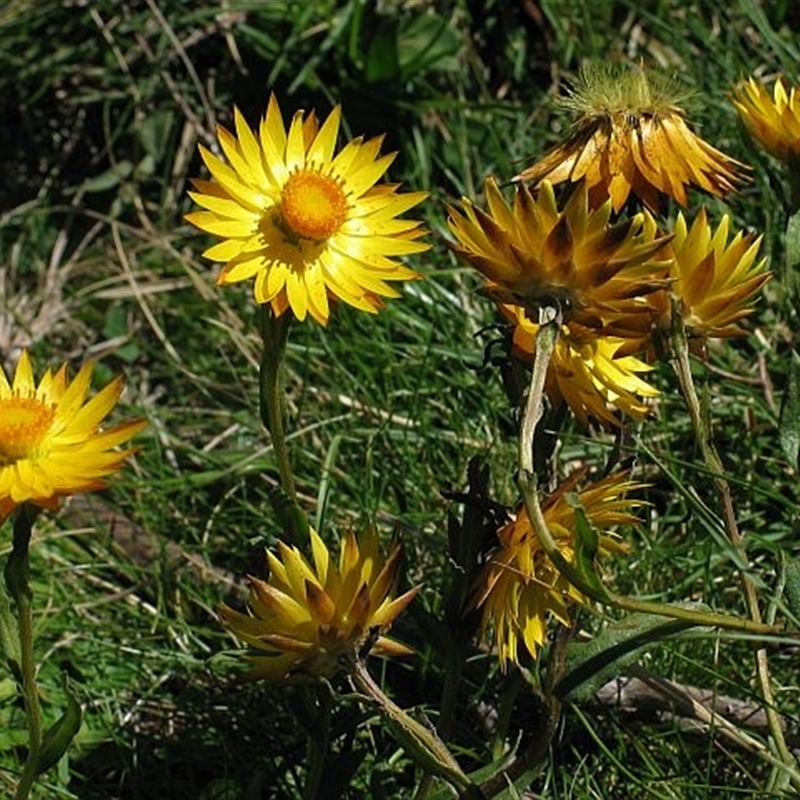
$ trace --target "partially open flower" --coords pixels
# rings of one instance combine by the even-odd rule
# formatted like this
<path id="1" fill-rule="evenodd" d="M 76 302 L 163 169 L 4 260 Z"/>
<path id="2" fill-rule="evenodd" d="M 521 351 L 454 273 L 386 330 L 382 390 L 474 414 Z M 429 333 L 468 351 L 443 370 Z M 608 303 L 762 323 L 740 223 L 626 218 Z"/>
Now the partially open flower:
<path id="1" fill-rule="evenodd" d="M 709 224 L 705 209 L 701 209 L 689 228 L 682 214 L 677 215 L 673 238 L 666 248 L 666 254 L 672 258 L 670 270 L 673 295 L 678 298 L 685 328 L 690 336 L 707 338 L 736 336 L 744 334 L 737 322 L 751 313 L 758 294 L 772 275 L 765 270 L 766 259 L 756 260 L 762 237 L 739 231 L 729 243 L 730 219 L 726 214 L 715 231 Z M 669 326 L 669 318 L 664 318 L 662 326 Z"/>
<path id="2" fill-rule="evenodd" d="M 622 209 L 632 192 L 651 210 L 659 210 L 664 196 L 671 197 L 683 206 L 687 204 L 687 186 L 694 186 L 714 195 L 722 195 L 733 190 L 745 166 L 707 143 L 689 128 L 680 104 L 684 98 L 670 82 L 639 67 L 609 67 L 604 65 L 583 70 L 576 85 L 561 103 L 576 115 L 574 130 L 567 140 L 550 151 L 538 162 L 522 171 L 515 179 L 536 184 L 545 179 L 553 183 L 585 181 L 588 187 L 590 205 L 595 208 L 610 197 L 615 211 Z"/>
<path id="3" fill-rule="evenodd" d="M 271 575 L 267 581 L 250 578 L 249 616 L 224 606 L 219 611 L 223 623 L 238 638 L 252 647 L 255 652 L 249 658 L 253 667 L 248 677 L 252 679 L 278 679 L 298 674 L 316 677 L 329 677 L 348 667 L 364 648 L 376 654 L 395 655 L 409 654 L 408 648 L 382 635 L 418 592 L 418 586 L 392 599 L 400 553 L 399 545 L 394 545 L 386 561 L 380 556 L 377 533 L 368 532 L 359 543 L 352 533 L 345 534 L 340 543 L 339 565 L 332 563 L 329 551 L 313 528 L 310 532 L 313 561 L 312 566 L 297 548 L 278 542 L 278 555 L 266 552 Z"/>
<path id="4" fill-rule="evenodd" d="M 783 160 L 787 160 L 791 157 L 800 158 L 800 94 L 796 86 L 788 90 L 780 77 L 775 81 L 772 98 L 764 85 L 751 77 L 746 81 L 734 88 L 732 101 L 749 133 L 771 154 Z"/>
<path id="5" fill-rule="evenodd" d="M 122 378 L 118 376 L 88 401 L 92 366 L 86 363 L 69 383 L 65 364 L 56 372 L 46 371 L 37 385 L 29 355 L 25 350 L 16 366 L 13 382 L 9 383 L 4 371 L 0 367 L 0 522 L 17 506 L 27 502 L 54 509 L 62 496 L 105 488 L 107 477 L 118 470 L 135 449 L 114 450 L 117 446 L 129 440 L 147 424 L 144 420 L 125 422 L 104 430 L 101 424 L 118 402 L 123 389 Z"/>
<path id="6" fill-rule="evenodd" d="M 648 402 L 659 395 L 659 391 L 644 381 L 639 374 L 651 371 L 652 367 L 630 353 L 644 350 L 645 341 L 598 335 L 590 330 L 562 325 L 548 368 L 545 386 L 546 393 L 555 406 L 564 401 L 582 424 L 588 426 L 590 417 L 606 427 L 619 427 L 620 419 L 615 410 L 635 419 L 641 419 L 651 412 L 651 406 Z M 535 353 L 535 342 L 539 325 L 531 321 L 522 307 L 500 304 L 501 312 L 514 323 L 512 343 L 515 355 L 526 362 L 532 360 Z"/>
<path id="7" fill-rule="evenodd" d="M 393 160 L 394 154 L 378 157 L 382 136 L 365 141 L 357 137 L 334 155 L 341 114 L 338 105 L 320 127 L 314 114 L 295 113 L 287 133 L 276 98 L 272 97 L 256 135 L 235 108 L 236 137 L 223 127 L 218 128 L 219 141 L 228 164 L 201 146 L 200 152 L 215 181 L 195 180 L 191 198 L 206 210 L 187 214 L 188 222 L 222 240 L 204 252 L 206 258 L 225 264 L 217 282 L 229 284 L 255 278 L 255 301 L 270 304 L 276 316 L 289 309 L 301 321 L 309 314 L 324 326 L 329 318 L 329 297 L 336 297 L 361 310 L 374 313 L 384 306 L 380 297 L 396 297 L 399 293 L 388 284 L 419 277 L 393 257 L 426 251 L 429 246 L 417 240 L 424 232 L 417 221 L 397 218 L 427 196 L 422 192 L 399 194 L 397 184 L 377 184 Z"/>
<path id="8" fill-rule="evenodd" d="M 654 263 L 655 255 L 667 239 L 658 237 L 655 221 L 647 211 L 610 224 L 611 205 L 608 201 L 596 210 L 589 210 L 585 186 L 578 187 L 561 210 L 548 180 L 541 182 L 536 197 L 524 186 L 517 187 L 512 208 L 508 205 L 494 180 L 487 179 L 485 189 L 489 213 L 483 212 L 467 199 L 463 200 L 463 213 L 449 208 L 449 226 L 458 241 L 450 247 L 491 281 L 485 292 L 497 300 L 534 310 L 539 305 L 555 304 L 563 311 L 564 320 L 611 335 L 618 329 L 630 327 L 631 317 L 640 319 L 648 310 L 647 296 L 665 286 L 665 263 Z"/>
<path id="9" fill-rule="evenodd" d="M 482 631 L 491 630 L 503 669 L 509 662 L 520 663 L 520 642 L 534 659 L 547 637 L 547 619 L 550 614 L 564 625 L 570 625 L 569 603 L 586 603 L 585 599 L 559 572 L 542 548 L 532 527 L 526 510 L 522 505 L 508 522 L 497 531 L 498 542 L 476 582 L 472 600 L 472 606 L 482 610 Z M 625 545 L 608 532 L 614 526 L 638 523 L 638 518 L 631 512 L 642 503 L 626 497 L 626 493 L 641 488 L 641 484 L 631 481 L 628 472 L 618 472 L 576 493 L 577 499 L 591 525 L 599 531 L 599 555 L 603 557 L 626 552 Z M 580 470 L 563 482 L 543 506 L 544 519 L 561 553 L 568 562 L 575 563 L 576 511 L 569 498 L 582 474 Z"/>

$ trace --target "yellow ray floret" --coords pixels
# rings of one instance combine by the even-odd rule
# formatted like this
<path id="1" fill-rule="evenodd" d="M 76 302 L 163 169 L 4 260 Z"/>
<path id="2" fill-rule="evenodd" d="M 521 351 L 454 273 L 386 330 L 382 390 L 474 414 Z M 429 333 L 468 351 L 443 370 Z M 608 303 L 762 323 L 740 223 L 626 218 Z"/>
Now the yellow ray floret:
<path id="1" fill-rule="evenodd" d="M 342 111 L 337 106 L 320 126 L 314 113 L 297 112 L 286 130 L 277 101 L 273 95 L 258 130 L 254 132 L 235 108 L 235 135 L 222 127 L 217 131 L 223 159 L 201 146 L 199 150 L 213 181 L 195 180 L 191 198 L 205 210 L 187 214 L 188 222 L 222 240 L 205 251 L 204 257 L 224 264 L 217 282 L 227 284 L 253 279 L 256 302 L 270 304 L 277 316 L 288 310 L 300 321 L 309 315 L 325 326 L 330 315 L 329 298 L 337 298 L 371 314 L 383 307 L 382 298 L 398 296 L 391 283 L 420 277 L 395 259 L 429 249 L 419 238 L 424 234 L 419 222 L 399 217 L 426 197 L 425 192 L 399 193 L 397 184 L 378 184 L 395 155 L 379 155 L 382 136 L 365 141 L 358 137 L 335 152 Z"/>
<path id="2" fill-rule="evenodd" d="M 646 341 L 598 335 L 590 330 L 562 325 L 548 368 L 545 385 L 546 393 L 555 406 L 564 401 L 582 425 L 588 426 L 591 418 L 606 427 L 618 427 L 621 421 L 618 412 L 639 420 L 651 413 L 653 400 L 660 392 L 642 379 L 639 374 L 651 371 L 652 367 L 632 354 L 645 350 Z M 535 353 L 535 340 L 540 326 L 531 321 L 522 307 L 500 303 L 500 310 L 513 324 L 512 343 L 514 355 L 525 361 L 531 361 Z"/>
<path id="3" fill-rule="evenodd" d="M 632 192 L 651 210 L 659 210 L 665 197 L 671 197 L 684 206 L 688 204 L 687 187 L 692 186 L 714 195 L 722 195 L 731 191 L 743 176 L 744 165 L 718 150 L 692 132 L 679 105 L 680 95 L 668 81 L 646 72 L 643 68 L 602 66 L 585 69 L 563 105 L 577 115 L 573 133 L 536 163 L 522 171 L 515 179 L 536 184 L 545 178 L 554 184 L 584 181 L 588 187 L 590 204 L 595 208 L 610 198 L 615 211 L 622 209 Z"/>
<path id="4" fill-rule="evenodd" d="M 499 301 L 523 306 L 531 311 L 544 304 L 555 304 L 562 310 L 565 320 L 612 335 L 628 327 L 641 328 L 640 318 L 650 307 L 647 297 L 665 287 L 666 264 L 654 260 L 666 239 L 658 237 L 655 221 L 646 211 L 627 219 L 610 222 L 611 206 L 609 201 L 593 211 L 589 207 L 585 186 L 577 187 L 561 210 L 558 205 L 552 186 L 547 180 L 541 183 L 535 196 L 525 186 L 518 186 L 511 206 L 507 203 L 493 179 L 487 179 L 485 187 L 488 214 L 467 199 L 463 200 L 463 212 L 450 208 L 448 226 L 458 241 L 450 245 L 452 250 L 483 274 L 490 282 L 485 291 Z"/>
<path id="5" fill-rule="evenodd" d="M 0 520 L 4 519 L 16 506 L 28 502 L 51 508 L 57 507 L 59 497 L 103 488 L 109 475 L 117 471 L 134 449 L 116 450 L 117 446 L 130 439 L 147 424 L 142 420 L 123 423 L 104 430 L 101 424 L 119 400 L 123 387 L 121 377 L 114 379 L 92 398 L 87 400 L 93 366 L 85 364 L 70 383 L 67 378 L 66 364 L 54 373 L 47 369 L 37 385 L 29 355 L 23 352 L 16 367 L 13 381 L 9 381 L 4 371 L 0 368 Z"/>
<path id="6" fill-rule="evenodd" d="M 800 157 L 800 94 L 795 86 L 788 89 L 780 77 L 775 81 L 772 97 L 764 85 L 751 77 L 734 88 L 732 101 L 749 133 L 771 154 L 783 160 Z"/>
<path id="7" fill-rule="evenodd" d="M 345 534 L 341 540 L 338 566 L 332 562 L 329 550 L 316 532 L 311 529 L 312 564 L 297 548 L 278 542 L 278 554 L 266 553 L 271 576 L 265 581 L 252 577 L 248 615 L 224 606 L 219 610 L 223 623 L 238 638 L 253 647 L 251 679 L 278 679 L 295 675 L 327 677 L 347 668 L 373 636 L 372 653 L 399 656 L 409 653 L 408 648 L 382 635 L 421 588 L 417 586 L 394 599 L 393 593 L 400 554 L 400 547 L 396 544 L 385 561 L 380 555 L 377 534 L 369 531 L 359 542 L 352 533 Z"/>
<path id="8" fill-rule="evenodd" d="M 737 336 L 743 333 L 738 322 L 751 313 L 759 292 L 772 275 L 765 270 L 766 260 L 757 258 L 762 237 L 739 231 L 729 242 L 730 218 L 725 214 L 715 231 L 709 224 L 705 209 L 701 209 L 690 228 L 682 214 L 678 215 L 674 228 L 674 236 L 666 249 L 671 261 L 672 294 L 678 299 L 684 325 L 691 336 L 708 338 Z M 669 319 L 665 318 L 662 323 L 665 327 L 669 325 Z"/>
<path id="9" fill-rule="evenodd" d="M 482 632 L 491 631 L 501 664 L 504 669 L 510 661 L 519 664 L 521 644 L 534 659 L 547 638 L 547 620 L 550 615 L 566 626 L 570 624 L 569 603 L 586 603 L 585 598 L 562 576 L 541 547 L 524 507 L 520 506 L 515 515 L 497 531 L 497 544 L 488 556 L 486 565 L 476 581 L 472 598 L 472 607 L 482 610 Z M 642 485 L 630 480 L 628 472 L 618 472 L 578 492 L 577 498 L 590 524 L 599 531 L 599 555 L 603 557 L 626 552 L 626 547 L 608 531 L 614 526 L 635 524 L 639 521 L 632 512 L 643 503 L 625 496 Z M 575 563 L 575 507 L 569 497 L 584 473 L 580 470 L 565 480 L 543 505 L 544 520 L 564 559 Z"/>

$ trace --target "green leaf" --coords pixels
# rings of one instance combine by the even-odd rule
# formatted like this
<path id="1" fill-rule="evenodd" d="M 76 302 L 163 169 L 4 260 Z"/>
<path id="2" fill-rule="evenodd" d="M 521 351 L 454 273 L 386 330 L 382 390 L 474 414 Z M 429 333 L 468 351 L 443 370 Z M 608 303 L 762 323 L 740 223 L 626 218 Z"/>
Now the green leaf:
<path id="1" fill-rule="evenodd" d="M 398 24 L 396 20 L 385 19 L 380 22 L 374 35 L 369 44 L 365 60 L 365 78 L 368 83 L 375 84 L 390 83 L 396 81 L 400 74 L 400 68 L 398 52 Z"/>
<path id="2" fill-rule="evenodd" d="M 800 356 L 792 350 L 787 388 L 783 398 L 779 421 L 779 432 L 780 442 L 784 455 L 793 467 L 797 467 L 800 463 L 799 459 L 800 455 Z"/>
<path id="3" fill-rule="evenodd" d="M 784 593 L 788 607 L 791 612 L 795 617 L 800 618 L 800 560 L 795 560 L 785 565 L 784 570 L 784 580 L 785 582 Z"/>
<path id="4" fill-rule="evenodd" d="M 289 496 L 279 485 L 270 490 L 269 498 L 279 525 L 283 528 L 286 536 L 293 544 L 305 543 L 309 541 L 309 521 L 303 510 Z"/>
<path id="5" fill-rule="evenodd" d="M 575 544 L 576 556 L 574 568 L 584 583 L 600 596 L 606 596 L 608 592 L 599 576 L 596 566 L 596 560 L 599 548 L 599 535 L 589 521 L 577 495 L 570 493 L 564 498 L 575 511 Z"/>
<path id="6" fill-rule="evenodd" d="M 57 719 L 45 733 L 43 739 L 37 767 L 37 774 L 43 774 L 59 761 L 70 745 L 80 729 L 82 718 L 82 711 L 76 695 L 71 687 L 69 679 L 65 673 L 63 685 L 67 700 L 67 707 L 63 714 Z"/>
<path id="7" fill-rule="evenodd" d="M 567 698 L 579 702 L 593 696 L 606 681 L 618 674 L 620 669 L 637 658 L 640 652 L 651 645 L 691 627 L 693 623 L 680 620 L 668 619 L 660 615 L 650 614 L 633 614 L 618 622 L 609 625 L 597 636 L 589 642 L 574 642 L 567 647 L 565 663 L 565 674 L 555 687 L 555 694 L 562 699 Z M 699 604 L 691 604 L 694 609 Z"/>
<path id="8" fill-rule="evenodd" d="M 800 287 L 800 212 L 796 212 L 789 217 L 787 224 L 785 241 L 786 257 L 784 280 L 784 285 L 790 296 L 796 296 Z"/>
<path id="9" fill-rule="evenodd" d="M 416 14 L 400 32 L 397 42 L 399 66 L 402 79 L 407 80 L 430 69 L 453 72 L 459 69 L 459 62 L 456 56 L 462 45 L 461 37 L 445 18 L 432 14 Z"/>
<path id="10" fill-rule="evenodd" d="M 130 177 L 133 171 L 133 163 L 128 160 L 124 160 L 117 163 L 102 173 L 92 178 L 85 180 L 80 186 L 80 190 L 87 193 L 103 192 L 108 191 L 116 187 L 125 180 Z"/>

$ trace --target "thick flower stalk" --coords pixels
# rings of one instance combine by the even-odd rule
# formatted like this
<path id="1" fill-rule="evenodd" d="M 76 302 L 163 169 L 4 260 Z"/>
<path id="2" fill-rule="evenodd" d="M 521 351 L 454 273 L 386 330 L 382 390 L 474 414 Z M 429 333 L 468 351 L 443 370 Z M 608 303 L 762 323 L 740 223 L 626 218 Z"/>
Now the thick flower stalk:
<path id="1" fill-rule="evenodd" d="M 588 426 L 591 418 L 604 426 L 614 428 L 620 425 L 619 412 L 635 419 L 645 418 L 652 411 L 652 401 L 660 392 L 639 376 L 654 369 L 633 354 L 644 349 L 645 341 L 598 335 L 589 330 L 562 325 L 548 368 L 545 389 L 551 403 L 555 406 L 565 402 L 583 426 Z M 535 352 L 536 336 L 540 326 L 530 320 L 524 308 L 500 303 L 500 310 L 514 325 L 512 333 L 512 353 L 524 362 L 532 362 Z"/>
<path id="2" fill-rule="evenodd" d="M 236 636 L 255 650 L 249 658 L 252 665 L 250 679 L 278 679 L 299 674 L 315 677 L 329 677 L 342 670 L 348 670 L 366 648 L 375 654 L 394 655 L 409 654 L 409 649 L 383 635 L 421 587 L 416 587 L 395 598 L 393 593 L 400 554 L 399 545 L 395 545 L 385 560 L 380 555 L 377 534 L 370 531 L 358 542 L 350 531 L 341 538 L 338 566 L 332 562 L 330 552 L 316 532 L 310 529 L 312 565 L 297 548 L 278 542 L 278 555 L 268 551 L 269 580 L 250 578 L 249 615 L 224 606 L 220 610 L 221 621 Z"/>
<path id="3" fill-rule="evenodd" d="M 669 81 L 640 67 L 610 67 L 603 65 L 585 69 L 562 105 L 576 116 L 573 132 L 567 140 L 550 151 L 538 162 L 522 171 L 515 179 L 536 184 L 547 178 L 552 184 L 584 181 L 588 187 L 590 203 L 594 208 L 611 198 L 614 211 L 620 211 L 632 193 L 651 210 L 658 211 L 669 196 L 685 207 L 688 201 L 687 187 L 693 186 L 718 197 L 735 189 L 736 182 L 741 179 L 745 165 L 719 151 L 694 133 L 688 125 L 681 104 L 685 98 Z"/>
<path id="4" fill-rule="evenodd" d="M 770 153 L 785 162 L 791 158 L 800 158 L 800 94 L 797 87 L 787 88 L 780 76 L 774 83 L 772 96 L 762 83 L 751 77 L 734 88 L 732 101 L 750 135 Z"/>
<path id="5" fill-rule="evenodd" d="M 674 236 L 665 250 L 665 255 L 670 258 L 671 289 L 688 335 L 695 338 L 716 338 L 736 336 L 744 334 L 738 323 L 752 312 L 759 292 L 772 275 L 765 270 L 766 259 L 757 259 L 762 237 L 740 231 L 730 240 L 730 217 L 725 215 L 715 230 L 709 223 L 705 209 L 701 209 L 690 227 L 680 212 L 674 225 Z M 670 323 L 668 310 L 662 320 L 662 326 L 669 328 Z"/>
<path id="6" fill-rule="evenodd" d="M 490 281 L 485 292 L 497 300 L 534 310 L 537 306 L 558 305 L 566 321 L 610 335 L 649 328 L 649 314 L 653 309 L 648 296 L 665 288 L 666 264 L 655 261 L 657 253 L 667 239 L 658 236 L 655 221 L 646 211 L 627 219 L 610 222 L 611 205 L 608 201 L 595 210 L 590 209 L 585 186 L 577 187 L 561 210 L 558 205 L 552 186 L 547 180 L 541 183 L 535 196 L 525 186 L 518 186 L 511 207 L 506 201 L 494 180 L 489 178 L 485 185 L 488 214 L 464 198 L 463 213 L 449 208 L 449 228 L 458 241 L 449 246 Z"/>
<path id="7" fill-rule="evenodd" d="M 390 283 L 418 278 L 417 274 L 394 258 L 422 252 L 429 246 L 417 240 L 424 234 L 419 222 L 398 217 L 427 197 L 424 192 L 399 193 L 397 184 L 377 184 L 394 159 L 394 154 L 378 156 L 383 137 L 353 140 L 335 152 L 342 110 L 337 105 L 321 126 L 313 113 L 296 112 L 287 131 L 274 95 L 257 131 L 250 129 L 238 109 L 234 109 L 235 135 L 220 125 L 217 133 L 225 161 L 200 145 L 200 153 L 214 180 L 195 180 L 191 198 L 205 210 L 187 214 L 188 222 L 222 240 L 205 251 L 204 256 L 224 265 L 217 281 L 224 285 L 255 278 L 255 301 L 270 304 L 277 316 L 288 310 L 301 321 L 309 315 L 325 326 L 330 314 L 329 298 L 337 298 L 361 310 L 374 313 L 383 307 L 382 298 L 399 296 Z"/>
<path id="8" fill-rule="evenodd" d="M 482 631 L 490 631 L 503 669 L 510 662 L 520 662 L 520 644 L 534 659 L 547 638 L 547 620 L 550 615 L 566 627 L 570 625 L 569 606 L 573 603 L 583 604 L 588 601 L 558 570 L 542 548 L 523 505 L 497 532 L 498 543 L 489 554 L 484 568 L 476 582 L 471 604 L 482 611 Z M 544 519 L 561 555 L 570 563 L 575 563 L 576 531 L 576 513 L 571 497 L 576 496 L 590 524 L 599 531 L 599 556 L 604 557 L 626 552 L 626 546 L 609 531 L 613 526 L 634 524 L 639 521 L 633 512 L 642 503 L 626 495 L 642 486 L 631 480 L 627 472 L 617 473 L 575 493 L 582 471 L 566 479 L 543 505 Z"/>
<path id="9" fill-rule="evenodd" d="M 113 449 L 130 439 L 146 425 L 144 420 L 128 421 L 103 430 L 102 423 L 115 406 L 123 390 L 122 377 L 115 378 L 92 398 L 87 400 L 93 366 L 85 364 L 72 381 L 68 381 L 66 364 L 54 373 L 47 369 L 37 385 L 29 355 L 24 351 L 17 364 L 13 380 L 9 381 L 4 371 L 0 368 L 0 520 L 5 519 L 14 508 L 26 502 L 54 509 L 62 496 L 104 488 L 107 477 L 118 470 L 134 449 Z"/>

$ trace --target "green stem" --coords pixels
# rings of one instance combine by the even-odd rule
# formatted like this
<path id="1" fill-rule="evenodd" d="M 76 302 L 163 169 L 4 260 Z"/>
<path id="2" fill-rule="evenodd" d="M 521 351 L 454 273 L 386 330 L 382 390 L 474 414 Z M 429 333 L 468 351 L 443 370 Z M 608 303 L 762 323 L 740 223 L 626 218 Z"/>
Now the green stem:
<path id="1" fill-rule="evenodd" d="M 260 330 L 262 341 L 262 355 L 260 365 L 260 410 L 262 422 L 270 433 L 282 487 L 292 502 L 296 502 L 296 491 L 285 431 L 285 401 L 283 387 L 283 365 L 292 317 L 288 312 L 277 318 L 268 304 L 260 305 Z"/>
<path id="2" fill-rule="evenodd" d="M 658 614 L 702 626 L 711 626 L 763 634 L 777 633 L 779 629 L 763 623 L 760 619 L 742 619 L 712 612 L 699 611 L 669 604 L 656 603 L 612 594 L 598 579 L 590 580 L 563 556 L 552 536 L 545 521 L 537 490 L 537 480 L 533 470 L 533 437 L 543 408 L 544 380 L 559 332 L 555 322 L 541 326 L 537 335 L 535 354 L 530 387 L 521 426 L 519 453 L 520 469 L 518 483 L 532 526 L 546 554 L 569 582 L 585 595 L 595 601 L 629 611 Z"/>
<path id="3" fill-rule="evenodd" d="M 307 708 L 309 719 L 314 721 L 314 729 L 307 732 L 309 755 L 309 772 L 304 789 L 303 800 L 315 800 L 323 795 L 323 780 L 325 773 L 325 766 L 329 750 L 332 701 L 332 692 L 329 684 L 323 682 L 318 685 L 303 688 L 303 700 Z"/>
<path id="4" fill-rule="evenodd" d="M 4 586 L 0 585 L 0 646 L 15 679 L 21 682 L 21 657 L 18 630 L 8 594 Z"/>
<path id="5" fill-rule="evenodd" d="M 800 156 L 790 153 L 787 162 L 787 172 L 789 180 L 790 195 L 789 200 L 789 211 L 788 216 L 790 217 L 800 212 Z"/>
<path id="6" fill-rule="evenodd" d="M 688 340 L 681 312 L 676 303 L 673 307 L 673 329 L 671 333 L 671 344 L 674 357 L 673 364 L 703 459 L 713 478 L 713 482 L 720 500 L 725 528 L 729 539 L 741 556 L 743 563 L 747 563 L 746 548 L 736 517 L 731 488 L 725 477 L 721 460 L 713 443 L 703 415 L 692 374 Z M 765 648 L 759 648 L 756 653 L 756 670 L 763 699 L 769 728 L 780 758 L 789 767 L 795 767 L 798 763 L 787 746 L 773 694 L 767 653 Z M 754 626 L 763 626 L 757 591 L 754 583 L 746 571 L 740 571 L 740 577 L 750 617 Z M 793 778 L 794 788 L 799 788 L 797 782 Z"/>
<path id="7" fill-rule="evenodd" d="M 450 737 L 458 705 L 459 690 L 462 677 L 462 666 L 465 661 L 465 654 L 460 637 L 457 641 L 451 636 L 446 648 L 444 678 L 437 731 L 438 735 L 445 741 Z"/>
<path id="8" fill-rule="evenodd" d="M 433 730 L 418 722 L 386 696 L 370 675 L 365 665 L 360 659 L 356 659 L 352 668 L 351 677 L 356 688 L 370 699 L 377 705 L 394 736 L 412 758 L 428 772 L 446 780 L 460 792 L 468 792 L 475 793 L 476 787 L 464 773 L 449 750 Z"/>
<path id="9" fill-rule="evenodd" d="M 41 714 L 36 677 L 36 664 L 34 658 L 34 638 L 32 616 L 32 593 L 29 581 L 29 548 L 33 525 L 39 509 L 23 503 L 15 512 L 13 535 L 13 548 L 5 568 L 5 580 L 9 595 L 16 605 L 19 640 L 19 658 L 21 689 L 25 706 L 28 731 L 28 751 L 25 765 L 13 799 L 22 800 L 28 797 L 34 781 L 39 772 L 42 733 Z"/>
<path id="10" fill-rule="evenodd" d="M 519 464 L 522 471 L 530 474 L 534 474 L 534 459 L 533 444 L 535 430 L 544 413 L 544 390 L 547 371 L 559 334 L 559 326 L 556 320 L 541 325 L 537 334 L 531 380 L 521 424 L 519 443 Z"/>
<path id="11" fill-rule="evenodd" d="M 724 628 L 758 634 L 775 634 L 780 632 L 780 628 L 757 621 L 739 618 L 708 611 L 700 611 L 669 604 L 653 602 L 614 594 L 601 585 L 590 583 L 561 553 L 545 521 L 536 489 L 535 476 L 522 474 L 517 481 L 533 528 L 545 552 L 558 569 L 581 593 L 598 602 L 628 611 L 662 615 L 700 626 Z"/>

